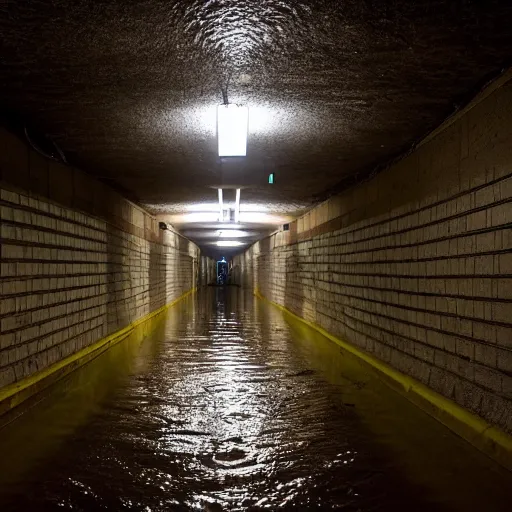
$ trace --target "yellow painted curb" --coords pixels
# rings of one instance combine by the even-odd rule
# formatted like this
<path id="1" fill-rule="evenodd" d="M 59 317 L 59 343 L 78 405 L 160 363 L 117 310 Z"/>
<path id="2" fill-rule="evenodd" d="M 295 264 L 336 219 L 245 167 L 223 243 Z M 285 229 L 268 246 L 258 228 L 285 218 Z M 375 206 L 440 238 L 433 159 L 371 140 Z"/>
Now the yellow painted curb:
<path id="1" fill-rule="evenodd" d="M 87 363 L 130 335 L 144 324 L 178 302 L 196 291 L 195 287 L 173 301 L 131 323 L 124 328 L 71 355 L 32 375 L 17 382 L 0 389 L 0 416 L 21 404 L 23 402 Z"/>
<path id="2" fill-rule="evenodd" d="M 271 301 L 262 295 L 259 290 L 255 290 L 254 295 L 278 308 L 291 317 L 307 325 L 372 367 L 388 385 L 399 392 L 413 403 L 484 453 L 512 472 L 512 436 L 492 425 L 485 420 L 431 389 L 413 378 L 402 373 L 380 360 L 349 343 L 338 338 L 319 326 L 300 317 L 281 305 Z"/>

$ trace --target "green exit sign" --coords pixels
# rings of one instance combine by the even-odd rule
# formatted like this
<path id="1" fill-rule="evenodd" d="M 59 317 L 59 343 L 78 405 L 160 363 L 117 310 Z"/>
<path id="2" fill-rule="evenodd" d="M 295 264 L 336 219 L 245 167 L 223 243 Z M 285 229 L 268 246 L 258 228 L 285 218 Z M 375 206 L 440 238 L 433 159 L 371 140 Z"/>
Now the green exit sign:
<path id="1" fill-rule="evenodd" d="M 274 184 L 274 173 L 270 173 L 272 174 L 269 174 L 268 179 L 268 183 L 270 184 Z"/>

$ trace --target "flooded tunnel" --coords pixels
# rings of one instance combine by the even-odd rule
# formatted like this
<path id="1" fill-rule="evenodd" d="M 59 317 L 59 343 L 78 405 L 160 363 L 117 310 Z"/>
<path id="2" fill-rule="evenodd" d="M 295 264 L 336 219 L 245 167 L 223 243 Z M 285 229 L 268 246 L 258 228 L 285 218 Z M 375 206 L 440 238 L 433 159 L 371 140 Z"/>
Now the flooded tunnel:
<path id="1" fill-rule="evenodd" d="M 352 511 L 509 511 L 512 497 L 512 112 L 512 7 L 511 2 L 322 0 L 106 1 L 41 0 L 0 5 L 0 511 L 100 510 L 177 511 L 343 510 Z"/>
<path id="2" fill-rule="evenodd" d="M 20 415 L 16 414 L 1 432 L 0 503 L 2 510 L 124 510 L 426 510 L 508 510 L 510 505 L 510 474 L 388 386 L 357 359 L 314 330 L 244 290 L 233 287 L 207 288 L 185 299 L 155 321 L 151 334 L 143 338 L 135 333 L 48 390 L 43 400 Z"/>

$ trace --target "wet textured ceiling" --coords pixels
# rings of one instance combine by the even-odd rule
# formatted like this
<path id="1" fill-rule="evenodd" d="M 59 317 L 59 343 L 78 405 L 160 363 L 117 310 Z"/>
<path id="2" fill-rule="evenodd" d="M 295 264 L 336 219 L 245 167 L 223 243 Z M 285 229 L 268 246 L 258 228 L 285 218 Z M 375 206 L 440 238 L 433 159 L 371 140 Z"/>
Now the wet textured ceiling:
<path id="1" fill-rule="evenodd" d="M 327 0 L 318 2 L 290 0 L 142 1 L 51 0 L 11 1 L 0 2 L 0 109 L 27 121 L 56 141 L 70 162 L 109 182 L 155 212 L 172 213 L 170 218 L 190 236 L 206 244 L 206 223 L 183 222 L 204 203 L 208 211 L 218 201 L 215 187 L 242 186 L 242 210 L 268 213 L 268 218 L 248 224 L 254 239 L 335 190 L 342 189 L 405 150 L 434 127 L 488 79 L 509 63 L 512 55 L 512 1 Z M 215 106 L 222 102 L 221 88 L 227 86 L 229 102 L 247 105 L 251 111 L 247 158 L 226 162 L 216 157 Z M 275 172 L 275 185 L 267 185 L 267 175 Z"/>

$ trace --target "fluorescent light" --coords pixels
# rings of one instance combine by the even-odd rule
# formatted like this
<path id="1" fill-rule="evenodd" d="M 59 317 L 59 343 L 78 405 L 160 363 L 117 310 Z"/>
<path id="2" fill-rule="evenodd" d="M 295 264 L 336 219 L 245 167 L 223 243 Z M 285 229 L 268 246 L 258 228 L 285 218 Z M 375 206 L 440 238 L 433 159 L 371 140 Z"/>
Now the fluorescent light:
<path id="1" fill-rule="evenodd" d="M 217 246 L 222 247 L 234 247 L 244 245 L 244 243 L 239 241 L 229 240 L 224 240 L 220 241 L 217 241 L 216 244 Z"/>
<path id="2" fill-rule="evenodd" d="M 218 230 L 217 235 L 221 238 L 230 238 L 228 237 L 237 238 L 243 237 L 249 235 L 247 231 L 231 229 L 227 229 L 225 230 Z"/>
<path id="3" fill-rule="evenodd" d="M 234 217 L 235 223 L 237 223 L 239 222 L 240 212 L 240 189 L 236 189 L 236 193 L 235 212 L 235 219 Z"/>
<path id="4" fill-rule="evenodd" d="M 208 228 L 222 230 L 233 230 L 238 226 L 233 223 L 220 223 L 210 226 L 208 226 Z"/>
<path id="5" fill-rule="evenodd" d="M 221 223 L 224 219 L 223 218 L 223 192 L 221 188 L 219 188 L 218 191 L 219 211 L 219 220 Z"/>
<path id="6" fill-rule="evenodd" d="M 248 108 L 234 104 L 218 105 L 217 112 L 218 153 L 220 157 L 239 156 L 246 156 L 247 148 L 248 120 Z"/>

